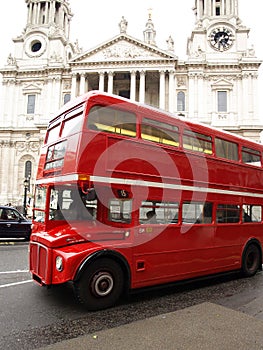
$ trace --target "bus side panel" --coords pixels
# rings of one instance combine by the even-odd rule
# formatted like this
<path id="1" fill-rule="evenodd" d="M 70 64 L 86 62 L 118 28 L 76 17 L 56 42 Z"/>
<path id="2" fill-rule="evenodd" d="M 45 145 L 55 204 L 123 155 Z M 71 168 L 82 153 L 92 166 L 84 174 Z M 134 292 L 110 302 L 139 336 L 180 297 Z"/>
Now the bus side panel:
<path id="1" fill-rule="evenodd" d="M 145 233 L 137 233 L 137 237 L 143 234 L 148 235 L 148 240 L 145 244 L 139 245 L 134 247 L 133 267 L 134 277 L 133 282 L 135 287 L 139 287 L 163 283 L 194 277 L 200 275 L 204 275 L 216 272 L 219 267 L 218 263 L 215 259 L 215 251 L 213 243 L 214 229 L 212 225 L 208 227 L 200 226 L 178 227 L 171 225 L 155 236 L 154 230 L 161 230 L 156 224 L 145 229 Z"/>

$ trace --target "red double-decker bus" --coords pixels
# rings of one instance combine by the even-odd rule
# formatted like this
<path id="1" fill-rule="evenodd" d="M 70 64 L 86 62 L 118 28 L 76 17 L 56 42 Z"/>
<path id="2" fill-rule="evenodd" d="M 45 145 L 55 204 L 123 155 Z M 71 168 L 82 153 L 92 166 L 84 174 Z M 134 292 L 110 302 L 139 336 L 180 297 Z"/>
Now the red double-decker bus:
<path id="1" fill-rule="evenodd" d="M 247 140 L 240 137 L 180 118 L 159 110 L 113 95 L 92 91 L 65 105 L 49 123 L 40 158 L 35 191 L 33 227 L 30 244 L 30 270 L 35 281 L 42 285 L 49 286 L 72 281 L 77 297 L 88 309 L 93 310 L 109 307 L 115 304 L 123 292 L 138 288 L 158 285 L 240 269 L 245 276 L 252 276 L 262 268 L 262 220 L 263 188 L 262 145 Z"/>

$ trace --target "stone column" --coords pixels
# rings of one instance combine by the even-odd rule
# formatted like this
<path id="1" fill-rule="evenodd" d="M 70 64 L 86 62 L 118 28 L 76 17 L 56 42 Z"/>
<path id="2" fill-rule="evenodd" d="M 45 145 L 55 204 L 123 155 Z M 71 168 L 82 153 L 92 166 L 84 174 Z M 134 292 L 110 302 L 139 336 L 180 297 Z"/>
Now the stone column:
<path id="1" fill-rule="evenodd" d="M 189 90 L 188 95 L 189 103 L 188 101 L 189 111 L 189 118 L 194 118 L 194 114 L 195 98 L 195 94 L 194 96 L 195 91 L 194 78 L 194 73 L 190 73 L 189 76 Z"/>
<path id="2" fill-rule="evenodd" d="M 245 98 L 243 98 L 243 114 L 244 116 L 248 116 L 249 114 L 249 104 L 250 100 L 249 95 L 249 73 L 245 72 L 243 72 L 243 75 L 242 88 Z"/>
<path id="3" fill-rule="evenodd" d="M 216 15 L 215 6 L 215 0 L 212 0 L 212 16 L 215 16 Z"/>
<path id="4" fill-rule="evenodd" d="M 111 71 L 109 71 L 108 74 L 108 93 L 112 94 L 113 92 L 113 77 L 114 73 Z"/>
<path id="5" fill-rule="evenodd" d="M 52 94 L 53 78 L 51 77 L 49 77 L 48 80 L 47 97 L 47 101 L 49 102 L 46 107 L 47 111 L 47 114 L 50 115 L 51 115 L 51 110 L 50 110 L 52 105 L 51 100 L 52 102 Z M 71 95 L 72 97 L 74 96 L 72 95 Z"/>
<path id="6" fill-rule="evenodd" d="M 174 98 L 175 92 L 174 94 L 175 88 L 175 72 L 176 71 L 172 70 L 169 73 L 169 112 L 173 113 L 174 111 Z"/>
<path id="7" fill-rule="evenodd" d="M 205 101 L 204 88 L 204 78 L 203 73 L 199 73 L 197 77 L 197 92 L 198 100 L 196 103 L 196 107 L 197 121 L 204 118 L 205 114 L 204 109 L 206 107 L 204 101 Z"/>
<path id="8" fill-rule="evenodd" d="M 251 96 L 253 100 L 253 104 L 252 108 L 253 112 L 253 119 L 256 120 L 256 123 L 259 123 L 259 119 L 258 121 L 259 115 L 259 108 L 258 104 L 259 100 L 258 87 L 258 73 L 256 72 L 254 72 L 252 76 L 252 92 L 253 90 L 252 96 Z"/>
<path id="9" fill-rule="evenodd" d="M 212 0 L 210 1 L 205 1 L 206 6 L 207 4 L 206 11 L 206 15 L 211 16 L 212 15 L 212 11 L 211 7 L 212 3 L 211 1 L 214 1 Z"/>
<path id="10" fill-rule="evenodd" d="M 9 102 L 10 101 L 15 101 L 15 81 L 14 79 L 10 79 L 8 82 L 8 94 L 7 94 Z M 7 107 L 6 112 L 8 116 L 12 118 L 12 125 L 17 125 L 17 121 L 14 117 L 14 104 L 12 103 L 7 103 L 6 105 Z M 7 123 L 7 120 L 6 121 Z"/>
<path id="11" fill-rule="evenodd" d="M 41 25 L 40 15 L 41 9 L 41 3 L 39 2 L 37 6 L 37 19 L 36 17 L 37 24 L 40 24 Z"/>
<path id="12" fill-rule="evenodd" d="M 130 82 L 130 97 L 131 101 L 135 101 L 136 97 L 136 71 L 131 71 L 130 74 L 131 77 Z"/>
<path id="13" fill-rule="evenodd" d="M 160 71 L 160 78 L 159 85 L 160 83 L 159 94 L 159 108 L 164 109 L 165 109 L 165 73 L 164 71 Z"/>
<path id="14" fill-rule="evenodd" d="M 202 93 L 199 91 L 198 84 L 198 75 L 199 74 L 195 73 L 194 80 L 194 97 L 195 95 L 194 104 L 194 117 L 197 121 L 198 117 L 198 96 Z"/>
<path id="15" fill-rule="evenodd" d="M 81 73 L 80 76 L 80 84 L 79 95 L 81 95 L 85 93 L 85 73 Z"/>
<path id="16" fill-rule="evenodd" d="M 53 2 L 51 2 L 50 10 L 49 15 L 49 23 L 52 22 L 50 23 L 54 23 L 55 19 L 55 15 L 56 11 L 55 7 L 56 3 L 54 0 Z"/>
<path id="17" fill-rule="evenodd" d="M 220 3 L 222 3 L 222 8 L 221 6 L 222 11 L 221 15 L 225 15 L 226 14 L 225 11 L 226 11 L 225 4 L 225 0 L 224 0 Z"/>
<path id="18" fill-rule="evenodd" d="M 58 106 L 55 108 L 59 109 L 60 105 L 60 99 L 57 98 L 57 96 L 61 96 L 61 81 L 59 76 L 56 76 L 54 80 L 54 92 L 53 97 L 55 97 L 53 102 L 52 105 L 54 106 Z"/>
<path id="19" fill-rule="evenodd" d="M 71 91 L 71 98 L 75 98 L 76 96 L 77 79 L 77 74 L 75 73 L 73 73 L 72 76 Z"/>
<path id="20" fill-rule="evenodd" d="M 37 5 L 35 2 L 33 5 L 33 15 L 32 24 L 36 24 L 37 9 Z"/>
<path id="21" fill-rule="evenodd" d="M 139 102 L 144 103 L 145 101 L 145 73 L 146 75 L 145 71 L 141 71 L 140 74 L 140 79 L 139 96 Z"/>
<path id="22" fill-rule="evenodd" d="M 32 5 L 34 4 L 30 3 L 29 5 L 27 17 L 27 24 L 31 24 L 32 22 Z"/>
<path id="23" fill-rule="evenodd" d="M 62 7 L 60 7 L 59 10 L 59 26 L 64 29 L 64 13 Z"/>
<path id="24" fill-rule="evenodd" d="M 46 2 L 45 5 L 45 24 L 49 23 L 48 22 L 48 18 L 49 12 L 48 11 L 49 7 L 49 3 Z"/>
<path id="25" fill-rule="evenodd" d="M 99 91 L 102 91 L 103 93 L 104 89 L 104 72 L 99 72 Z"/>
<path id="26" fill-rule="evenodd" d="M 207 5 L 205 0 L 203 3 L 203 11 L 202 15 L 205 15 L 207 12 Z M 202 0 L 200 0 L 200 1 L 201 1 Z M 202 16 L 201 15 L 201 17 L 202 17 Z"/>
<path id="27" fill-rule="evenodd" d="M 234 7 L 234 9 L 232 9 L 232 13 L 233 12 L 235 16 L 239 16 L 238 4 L 238 0 L 228 0 L 232 2 L 231 3 L 229 6 L 230 9 L 232 4 Z"/>

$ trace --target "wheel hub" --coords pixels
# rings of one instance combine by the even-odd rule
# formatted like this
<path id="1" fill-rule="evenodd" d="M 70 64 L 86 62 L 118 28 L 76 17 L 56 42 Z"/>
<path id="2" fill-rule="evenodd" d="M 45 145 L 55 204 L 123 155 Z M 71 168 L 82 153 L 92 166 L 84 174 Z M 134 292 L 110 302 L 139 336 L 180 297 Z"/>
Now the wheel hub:
<path id="1" fill-rule="evenodd" d="M 95 275 L 93 280 L 92 283 L 92 289 L 94 294 L 100 297 L 103 297 L 108 295 L 112 291 L 114 284 L 114 282 L 112 277 L 110 273 L 106 272 L 101 272 L 96 275 Z"/>

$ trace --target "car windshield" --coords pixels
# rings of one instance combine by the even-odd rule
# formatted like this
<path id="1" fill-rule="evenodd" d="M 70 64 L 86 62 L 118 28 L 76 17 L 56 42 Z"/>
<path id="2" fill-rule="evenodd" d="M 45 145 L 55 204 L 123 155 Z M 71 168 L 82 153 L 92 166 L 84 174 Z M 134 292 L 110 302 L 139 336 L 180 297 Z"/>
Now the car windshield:
<path id="1" fill-rule="evenodd" d="M 25 219 L 22 214 L 21 214 L 14 209 L 12 208 L 0 208 L 0 218 L 1 220 L 18 221 L 21 219 Z"/>

